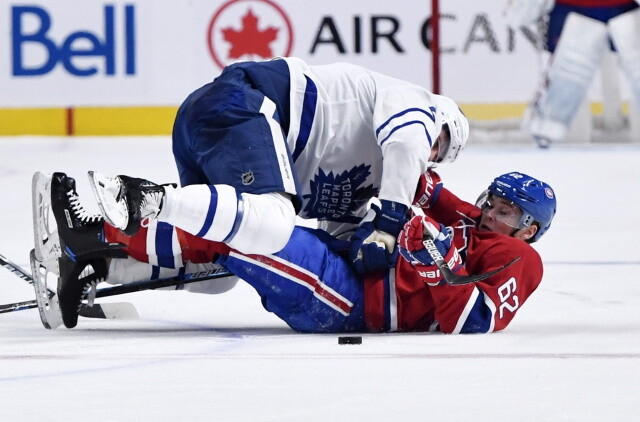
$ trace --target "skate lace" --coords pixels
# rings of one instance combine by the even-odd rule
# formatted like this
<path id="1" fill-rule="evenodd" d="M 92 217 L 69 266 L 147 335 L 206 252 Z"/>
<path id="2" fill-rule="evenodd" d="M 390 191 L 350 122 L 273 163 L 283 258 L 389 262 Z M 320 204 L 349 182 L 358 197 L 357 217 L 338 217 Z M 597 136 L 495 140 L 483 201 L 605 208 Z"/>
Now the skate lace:
<path id="1" fill-rule="evenodd" d="M 90 224 L 98 222 L 104 220 L 100 214 L 93 214 L 88 212 L 80 202 L 79 196 L 73 190 L 69 190 L 67 193 L 72 212 L 73 212 L 75 217 L 83 224 Z"/>
<path id="2" fill-rule="evenodd" d="M 161 206 L 164 195 L 164 190 L 152 190 L 154 191 L 145 192 L 142 199 L 140 207 L 141 223 L 142 227 L 148 227 L 149 219 L 155 217 L 160 211 Z"/>

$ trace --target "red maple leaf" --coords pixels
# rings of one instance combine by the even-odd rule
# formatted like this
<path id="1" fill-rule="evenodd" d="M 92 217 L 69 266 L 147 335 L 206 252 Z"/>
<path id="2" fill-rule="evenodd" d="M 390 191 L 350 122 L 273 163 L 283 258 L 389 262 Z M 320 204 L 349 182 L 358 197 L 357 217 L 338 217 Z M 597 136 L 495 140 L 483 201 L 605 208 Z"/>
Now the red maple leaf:
<path id="1" fill-rule="evenodd" d="M 279 29 L 274 27 L 269 27 L 261 31 L 258 27 L 258 18 L 253 13 L 250 8 L 242 18 L 242 26 L 240 31 L 236 30 L 230 27 L 221 29 L 225 40 L 232 44 L 229 53 L 229 59 L 238 58 L 244 55 L 257 55 L 263 58 L 269 58 L 273 57 L 272 51 L 269 44 L 276 39 Z"/>

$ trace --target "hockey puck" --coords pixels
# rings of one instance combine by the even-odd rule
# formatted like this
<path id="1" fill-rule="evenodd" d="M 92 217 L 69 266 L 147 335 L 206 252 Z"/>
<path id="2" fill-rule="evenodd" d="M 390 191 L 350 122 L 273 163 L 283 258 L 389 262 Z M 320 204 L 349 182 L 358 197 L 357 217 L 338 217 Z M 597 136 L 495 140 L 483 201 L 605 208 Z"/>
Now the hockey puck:
<path id="1" fill-rule="evenodd" d="M 342 336 L 338 337 L 338 344 L 342 345 L 361 344 L 362 344 L 362 337 L 360 336 Z"/>

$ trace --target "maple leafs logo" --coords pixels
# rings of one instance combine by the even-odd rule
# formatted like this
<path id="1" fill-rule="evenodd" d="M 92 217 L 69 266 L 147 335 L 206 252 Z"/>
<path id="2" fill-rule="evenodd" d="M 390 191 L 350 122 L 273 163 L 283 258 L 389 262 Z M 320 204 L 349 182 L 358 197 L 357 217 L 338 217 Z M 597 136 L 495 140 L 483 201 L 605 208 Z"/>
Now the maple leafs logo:
<path id="1" fill-rule="evenodd" d="M 279 29 L 274 27 L 268 27 L 261 31 L 258 26 L 258 18 L 250 8 L 242 18 L 242 26 L 240 30 L 228 27 L 222 29 L 224 39 L 230 43 L 229 58 L 235 59 L 247 55 L 256 55 L 266 59 L 273 57 L 270 43 L 276 40 Z"/>
<path id="2" fill-rule="evenodd" d="M 310 193 L 302 196 L 307 203 L 304 210 L 309 218 L 316 218 L 320 220 L 329 220 L 339 222 L 358 223 L 361 218 L 354 215 L 355 211 L 372 197 L 378 195 L 378 190 L 371 185 L 360 187 L 370 174 L 370 166 L 363 164 L 336 175 L 332 172 L 326 173 L 321 168 L 310 184 Z"/>

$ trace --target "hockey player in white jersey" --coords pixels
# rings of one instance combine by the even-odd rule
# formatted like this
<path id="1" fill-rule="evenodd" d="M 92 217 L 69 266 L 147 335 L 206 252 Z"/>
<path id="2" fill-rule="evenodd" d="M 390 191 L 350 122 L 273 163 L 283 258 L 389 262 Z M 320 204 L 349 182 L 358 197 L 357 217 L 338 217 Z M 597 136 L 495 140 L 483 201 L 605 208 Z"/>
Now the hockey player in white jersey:
<path id="1" fill-rule="evenodd" d="M 420 175 L 435 164 L 454 162 L 468 139 L 468 121 L 452 99 L 433 94 L 422 87 L 346 63 L 310 67 L 297 57 L 260 62 L 244 62 L 228 66 L 217 79 L 191 94 L 180 108 L 174 127 L 173 148 L 180 175 L 181 188 L 153 186 L 123 177 L 111 178 L 93 174 L 93 185 L 107 222 L 129 233 L 135 232 L 141 220 L 150 217 L 209 240 L 221 241 L 245 253 L 272 253 L 282 248 L 293 230 L 296 214 L 303 218 L 315 218 L 332 235 L 347 239 L 366 215 L 368 201 L 376 196 L 379 200 L 367 223 L 359 227 L 352 257 L 363 271 L 385 265 L 404 221 Z M 376 241 L 389 245 L 386 252 Z"/>
<path id="2" fill-rule="evenodd" d="M 453 162 L 466 144 L 469 131 L 467 119 L 452 99 L 434 94 L 421 87 L 356 66 L 343 63 L 310 67 L 300 59 L 288 58 L 261 62 L 243 62 L 228 66 L 218 78 L 192 93 L 179 109 L 173 132 L 173 149 L 182 186 L 156 184 L 146 180 L 124 176 L 110 177 L 91 172 L 90 181 L 106 222 L 128 234 L 134 234 L 141 225 L 166 225 L 175 231 L 150 230 L 148 242 L 160 252 L 176 244 L 175 228 L 204 239 L 223 242 L 235 249 L 250 254 L 271 254 L 283 248 L 293 230 L 296 216 L 318 219 L 320 226 L 336 237 L 352 240 L 350 255 L 357 269 L 362 272 L 392 266 L 395 260 L 395 240 L 406 219 L 420 177 L 430 166 Z M 58 289 L 65 326 L 75 326 L 73 306 L 80 303 L 84 289 L 72 288 L 70 297 Z M 377 202 L 369 210 L 368 202 L 377 197 Z"/>

